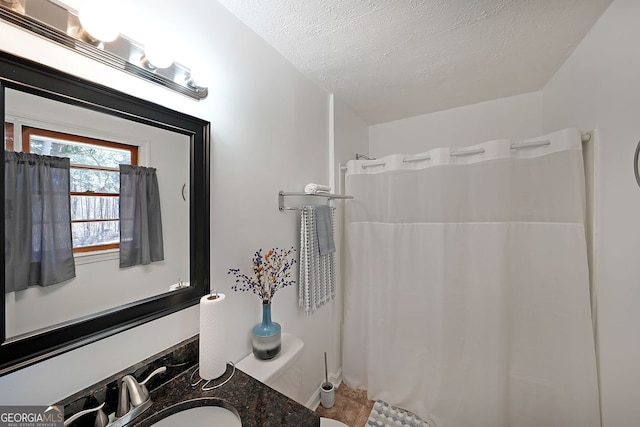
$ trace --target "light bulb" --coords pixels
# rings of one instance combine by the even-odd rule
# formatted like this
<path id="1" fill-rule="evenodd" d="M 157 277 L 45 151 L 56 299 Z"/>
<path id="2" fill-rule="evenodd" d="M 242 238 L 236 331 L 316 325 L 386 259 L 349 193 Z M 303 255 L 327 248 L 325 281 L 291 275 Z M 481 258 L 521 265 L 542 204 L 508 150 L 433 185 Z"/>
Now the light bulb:
<path id="1" fill-rule="evenodd" d="M 156 42 L 145 45 L 144 51 L 144 55 L 146 59 L 153 67 L 158 68 L 166 68 L 170 67 L 173 63 L 173 57 L 170 49 L 160 43 L 154 43 Z"/>
<path id="2" fill-rule="evenodd" d="M 202 58 L 195 55 L 190 55 L 185 58 L 185 64 L 191 64 L 190 72 L 188 76 L 189 84 L 204 88 L 212 84 L 212 74 L 210 65 Z"/>
<path id="3" fill-rule="evenodd" d="M 116 10 L 108 1 L 100 0 L 93 0 L 84 3 L 78 14 L 80 22 L 85 31 L 92 37 L 103 42 L 109 42 L 115 40 L 119 34 L 119 30 L 116 25 L 118 21 Z"/>
<path id="4" fill-rule="evenodd" d="M 197 67 L 190 71 L 189 78 L 192 84 L 194 84 L 199 87 L 208 87 L 210 83 L 210 76 L 208 72 L 201 67 Z"/>

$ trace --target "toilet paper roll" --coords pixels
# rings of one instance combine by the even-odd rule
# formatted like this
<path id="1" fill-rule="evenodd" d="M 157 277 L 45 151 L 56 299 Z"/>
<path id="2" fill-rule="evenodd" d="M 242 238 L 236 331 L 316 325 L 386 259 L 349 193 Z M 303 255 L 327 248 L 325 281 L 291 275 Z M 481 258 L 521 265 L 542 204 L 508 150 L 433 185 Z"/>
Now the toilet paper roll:
<path id="1" fill-rule="evenodd" d="M 206 380 L 214 379 L 223 375 L 226 370 L 226 364 L 227 360 L 226 351 L 226 303 L 224 294 L 219 294 L 215 295 L 206 295 L 200 299 L 200 324 L 199 347 L 199 369 L 200 377 Z"/>

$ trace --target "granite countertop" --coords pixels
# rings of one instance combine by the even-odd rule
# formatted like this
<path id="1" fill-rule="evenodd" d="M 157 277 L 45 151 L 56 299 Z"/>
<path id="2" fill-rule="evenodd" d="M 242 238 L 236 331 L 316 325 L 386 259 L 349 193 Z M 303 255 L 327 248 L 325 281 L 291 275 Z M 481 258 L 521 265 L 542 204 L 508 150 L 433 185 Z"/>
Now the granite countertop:
<path id="1" fill-rule="evenodd" d="M 159 367 L 167 367 L 164 374 L 155 376 L 147 383 L 153 405 L 147 409 L 138 417 L 130 422 L 127 426 L 146 427 L 174 413 L 196 406 L 221 406 L 237 414 L 240 418 L 243 427 L 319 427 L 320 419 L 316 413 L 264 384 L 238 369 L 228 382 L 218 388 L 208 391 L 201 391 L 202 383 L 195 387 L 191 386 L 191 375 L 197 368 L 199 343 L 197 335 L 138 363 L 64 399 L 56 404 L 64 406 L 65 419 L 82 410 L 95 408 L 103 402 L 106 415 L 115 412 L 118 398 L 118 383 L 124 375 L 131 375 L 141 381 Z M 87 414 L 73 422 L 69 427 L 93 427 L 95 418 L 95 414 Z M 234 367 L 227 364 L 227 370 L 220 378 L 212 381 L 207 387 L 219 385 L 229 378 Z M 199 377 L 195 374 L 195 382 Z"/>
<path id="2" fill-rule="evenodd" d="M 218 388 L 208 391 L 201 391 L 202 383 L 192 388 L 190 378 L 195 368 L 191 368 L 151 392 L 152 406 L 139 417 L 131 422 L 127 426 L 146 427 L 172 414 L 192 407 L 208 405 L 221 406 L 234 412 L 239 416 L 243 427 L 269 427 L 273 426 L 310 427 L 320 427 L 320 418 L 315 412 L 281 394 L 238 369 L 227 383 Z M 211 382 L 208 387 L 218 385 L 227 379 L 233 370 L 232 365 L 227 365 L 227 370 L 222 377 Z M 199 377 L 195 374 L 195 380 Z"/>

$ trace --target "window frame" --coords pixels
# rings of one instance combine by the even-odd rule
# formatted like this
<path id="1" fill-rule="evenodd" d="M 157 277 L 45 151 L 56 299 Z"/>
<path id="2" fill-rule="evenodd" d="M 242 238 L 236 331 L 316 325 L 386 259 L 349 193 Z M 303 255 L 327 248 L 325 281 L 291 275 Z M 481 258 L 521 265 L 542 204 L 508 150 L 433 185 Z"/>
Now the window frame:
<path id="1" fill-rule="evenodd" d="M 22 125 L 20 130 L 21 134 L 22 152 L 30 152 L 30 140 L 31 136 L 38 136 L 60 140 L 80 143 L 102 147 L 113 148 L 129 151 L 131 155 L 131 165 L 138 165 L 139 151 L 139 146 L 115 142 L 57 131 L 35 126 Z M 119 243 L 108 243 L 106 244 L 94 245 L 78 247 L 73 248 L 73 254 L 119 249 Z M 103 197 L 120 197 L 120 193 L 103 193 L 90 191 L 80 192 L 70 191 L 70 196 Z M 101 167 L 99 166 L 93 167 L 86 165 L 75 165 L 71 164 L 71 169 L 80 169 L 113 172 L 117 170 L 113 168 Z M 110 221 L 120 221 L 119 216 L 118 218 L 85 220 L 72 220 L 70 224 L 77 223 L 99 222 Z"/>
<path id="2" fill-rule="evenodd" d="M 15 124 L 11 122 L 4 122 L 4 145 L 6 150 L 11 151 L 15 151 L 14 147 L 15 143 L 15 139 L 14 135 L 15 131 Z"/>

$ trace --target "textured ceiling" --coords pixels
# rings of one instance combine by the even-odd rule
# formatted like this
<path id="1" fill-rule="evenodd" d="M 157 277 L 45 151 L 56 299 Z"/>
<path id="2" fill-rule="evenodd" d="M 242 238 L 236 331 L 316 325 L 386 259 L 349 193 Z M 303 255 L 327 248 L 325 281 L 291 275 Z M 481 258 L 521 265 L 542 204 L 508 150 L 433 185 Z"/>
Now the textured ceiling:
<path id="1" fill-rule="evenodd" d="M 542 88 L 588 31 L 612 0 L 217 0 L 277 50 L 315 83 L 332 93 L 370 124 L 374 124 L 537 90 Z"/>

